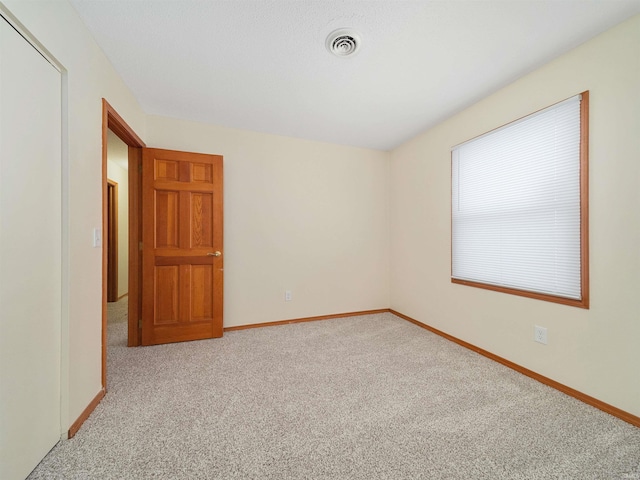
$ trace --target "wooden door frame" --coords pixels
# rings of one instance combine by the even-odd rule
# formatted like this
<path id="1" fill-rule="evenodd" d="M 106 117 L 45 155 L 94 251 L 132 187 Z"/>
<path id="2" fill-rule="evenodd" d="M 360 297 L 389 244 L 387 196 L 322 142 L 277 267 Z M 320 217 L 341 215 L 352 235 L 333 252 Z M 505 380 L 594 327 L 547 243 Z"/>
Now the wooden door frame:
<path id="1" fill-rule="evenodd" d="M 115 302 L 119 300 L 118 289 L 118 190 L 118 183 L 107 178 L 107 209 L 108 213 L 107 226 L 107 230 L 105 230 L 106 246 L 108 259 L 107 278 L 107 302 Z"/>
<path id="2" fill-rule="evenodd" d="M 142 158 L 142 148 L 147 146 L 110 104 L 103 97 L 102 105 L 102 231 L 107 232 L 108 203 L 107 198 L 107 151 L 108 131 L 110 130 L 128 146 L 129 218 L 129 277 L 128 336 L 128 346 L 140 346 L 140 332 L 138 322 L 140 318 L 141 304 L 141 254 L 140 250 L 141 232 L 141 172 L 139 168 Z M 107 321 L 107 288 L 108 248 L 106 243 L 103 247 L 102 264 L 102 387 L 106 391 Z"/>

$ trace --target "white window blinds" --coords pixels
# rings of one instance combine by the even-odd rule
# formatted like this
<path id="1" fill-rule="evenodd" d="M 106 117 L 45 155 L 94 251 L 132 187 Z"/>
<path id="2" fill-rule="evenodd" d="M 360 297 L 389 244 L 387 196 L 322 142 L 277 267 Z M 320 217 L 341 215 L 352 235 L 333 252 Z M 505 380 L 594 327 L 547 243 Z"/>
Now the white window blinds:
<path id="1" fill-rule="evenodd" d="M 452 277 L 456 279 L 581 300 L 581 234 L 580 145 L 581 95 L 574 97 L 453 148 L 452 153 Z"/>

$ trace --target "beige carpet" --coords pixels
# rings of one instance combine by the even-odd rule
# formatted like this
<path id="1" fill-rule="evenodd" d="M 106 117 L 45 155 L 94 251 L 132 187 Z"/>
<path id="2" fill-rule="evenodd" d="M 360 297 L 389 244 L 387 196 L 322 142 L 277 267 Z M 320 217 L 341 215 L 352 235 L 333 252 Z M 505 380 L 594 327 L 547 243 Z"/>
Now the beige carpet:
<path id="1" fill-rule="evenodd" d="M 126 322 L 128 321 L 128 295 L 116 302 L 107 302 L 107 320 L 108 324 Z"/>
<path id="2" fill-rule="evenodd" d="M 619 420 L 389 314 L 381 314 L 226 333 L 223 339 L 141 348 L 125 348 L 126 322 L 109 325 L 109 393 L 73 440 L 59 443 L 30 476 L 34 479 L 476 479 L 640 479 L 640 430 Z"/>

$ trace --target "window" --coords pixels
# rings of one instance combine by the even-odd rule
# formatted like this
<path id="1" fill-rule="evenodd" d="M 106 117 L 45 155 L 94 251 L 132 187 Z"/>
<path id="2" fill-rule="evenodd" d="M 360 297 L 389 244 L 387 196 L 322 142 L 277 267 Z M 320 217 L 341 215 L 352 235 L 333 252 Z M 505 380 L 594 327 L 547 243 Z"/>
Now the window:
<path id="1" fill-rule="evenodd" d="M 452 148 L 452 282 L 540 299 L 585 308 L 589 307 L 588 271 L 588 91 L 566 100 Z"/>

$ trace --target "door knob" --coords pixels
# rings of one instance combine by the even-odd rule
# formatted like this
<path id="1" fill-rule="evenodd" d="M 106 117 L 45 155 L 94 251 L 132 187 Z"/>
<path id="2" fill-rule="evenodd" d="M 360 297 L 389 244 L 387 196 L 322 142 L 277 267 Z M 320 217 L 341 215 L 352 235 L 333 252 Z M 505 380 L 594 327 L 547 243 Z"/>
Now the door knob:
<path id="1" fill-rule="evenodd" d="M 219 251 L 214 251 L 216 252 L 208 252 L 207 255 L 210 256 L 218 257 L 222 255 L 223 254 Z"/>

